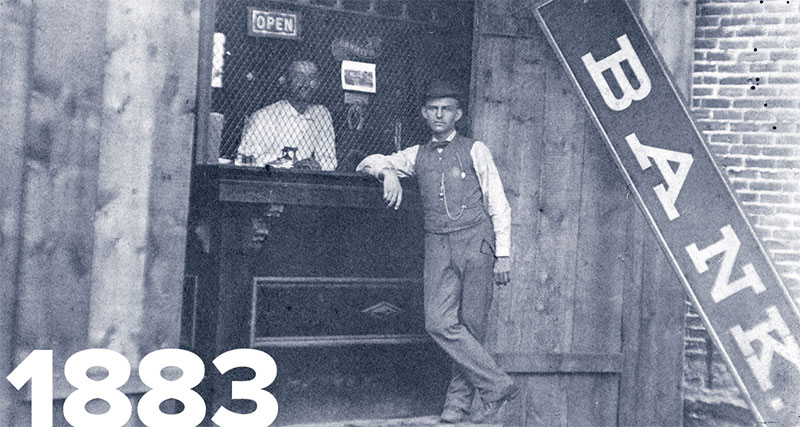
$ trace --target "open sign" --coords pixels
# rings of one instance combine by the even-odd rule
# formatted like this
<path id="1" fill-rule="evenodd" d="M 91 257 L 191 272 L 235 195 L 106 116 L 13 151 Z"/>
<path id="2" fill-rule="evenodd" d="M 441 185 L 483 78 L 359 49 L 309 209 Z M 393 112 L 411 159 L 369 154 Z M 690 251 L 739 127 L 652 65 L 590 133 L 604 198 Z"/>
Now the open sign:
<path id="1" fill-rule="evenodd" d="M 265 37 L 273 37 L 295 39 L 300 38 L 300 18 L 298 13 L 278 11 L 268 11 L 248 8 L 249 23 L 248 28 L 248 33 L 250 36 Z"/>

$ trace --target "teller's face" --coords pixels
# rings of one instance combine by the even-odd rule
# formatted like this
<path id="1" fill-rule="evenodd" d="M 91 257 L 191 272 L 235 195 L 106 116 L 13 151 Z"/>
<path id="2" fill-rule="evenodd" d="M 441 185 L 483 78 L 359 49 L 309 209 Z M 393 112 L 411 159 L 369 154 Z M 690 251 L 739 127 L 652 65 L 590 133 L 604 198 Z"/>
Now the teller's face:
<path id="1" fill-rule="evenodd" d="M 456 122 L 461 118 L 463 113 L 457 99 L 449 97 L 435 98 L 429 99 L 421 109 L 422 115 L 433 132 L 435 136 L 445 136 L 455 129 Z"/>
<path id="2" fill-rule="evenodd" d="M 305 101 L 309 101 L 318 86 L 318 76 L 316 70 L 311 71 L 307 70 L 292 70 L 289 74 L 290 92 L 290 96 L 296 100 Z"/>

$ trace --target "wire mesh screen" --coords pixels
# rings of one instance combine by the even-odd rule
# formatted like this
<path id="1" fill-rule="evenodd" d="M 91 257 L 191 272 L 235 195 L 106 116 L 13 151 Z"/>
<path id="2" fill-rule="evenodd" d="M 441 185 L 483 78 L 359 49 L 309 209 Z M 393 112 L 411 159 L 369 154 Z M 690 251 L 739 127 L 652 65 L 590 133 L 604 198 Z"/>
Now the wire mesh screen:
<path id="1" fill-rule="evenodd" d="M 245 164 L 320 168 L 324 170 L 352 171 L 362 158 L 373 153 L 388 153 L 423 142 L 430 137 L 420 113 L 421 93 L 432 78 L 445 78 L 460 85 L 464 94 L 468 93 L 469 84 L 472 34 L 472 1 L 318 0 L 264 1 L 218 0 L 216 6 L 212 111 L 222 125 L 219 134 L 220 156 Z M 272 26 L 295 31 L 297 38 L 258 36 L 249 31 L 254 11 L 290 16 L 279 24 L 273 19 Z M 343 60 L 347 66 L 342 79 Z"/>

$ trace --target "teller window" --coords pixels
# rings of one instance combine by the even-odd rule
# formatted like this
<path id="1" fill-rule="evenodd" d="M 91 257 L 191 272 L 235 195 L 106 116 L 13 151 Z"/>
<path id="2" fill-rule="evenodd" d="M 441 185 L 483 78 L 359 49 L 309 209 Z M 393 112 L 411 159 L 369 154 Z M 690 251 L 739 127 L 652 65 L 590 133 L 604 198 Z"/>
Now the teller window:
<path id="1" fill-rule="evenodd" d="M 219 153 L 205 156 L 219 162 L 244 166 L 304 169 L 332 172 L 353 172 L 359 161 L 369 154 L 387 154 L 425 141 L 430 137 L 420 115 L 421 91 L 433 79 L 445 79 L 461 83 L 464 94 L 469 91 L 472 48 L 473 6 L 471 1 L 381 0 L 321 0 L 263 1 L 216 0 L 214 18 L 205 30 L 213 33 L 211 53 L 211 90 L 206 98 L 208 118 L 205 148 Z M 468 115 L 458 123 L 463 133 L 469 128 Z"/>

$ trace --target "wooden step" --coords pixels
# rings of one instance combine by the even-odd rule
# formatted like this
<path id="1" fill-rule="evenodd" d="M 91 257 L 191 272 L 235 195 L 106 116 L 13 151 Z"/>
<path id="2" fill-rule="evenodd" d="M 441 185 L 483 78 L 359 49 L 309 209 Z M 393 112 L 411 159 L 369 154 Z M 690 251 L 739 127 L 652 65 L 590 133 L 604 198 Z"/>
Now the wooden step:
<path id="1" fill-rule="evenodd" d="M 502 427 L 502 424 L 481 424 L 465 423 L 451 424 L 439 423 L 439 416 L 427 416 L 423 417 L 396 419 L 383 419 L 361 420 L 355 420 L 324 423 L 300 424 L 295 424 L 287 427 L 424 427 L 438 426 L 457 427 Z"/>

